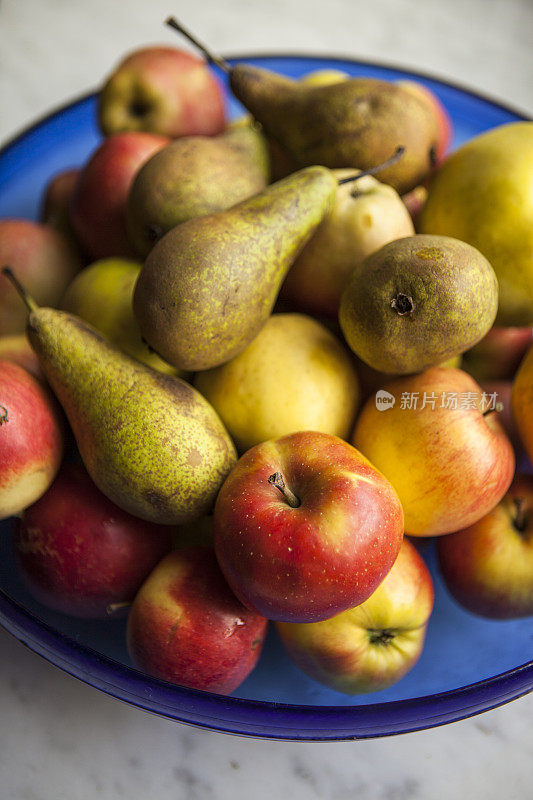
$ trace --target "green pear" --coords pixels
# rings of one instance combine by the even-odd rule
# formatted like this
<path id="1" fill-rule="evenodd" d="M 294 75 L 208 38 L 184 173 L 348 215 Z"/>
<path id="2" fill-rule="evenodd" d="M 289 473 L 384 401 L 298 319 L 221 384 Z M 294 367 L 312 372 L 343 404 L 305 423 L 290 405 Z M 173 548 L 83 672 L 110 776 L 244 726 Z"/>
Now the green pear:
<path id="1" fill-rule="evenodd" d="M 191 218 L 221 211 L 258 193 L 268 184 L 269 164 L 267 142 L 257 126 L 233 126 L 217 137 L 197 136 L 177 139 L 162 149 L 145 163 L 136 175 L 129 193 L 127 207 L 127 222 L 130 239 L 140 256 L 145 257 L 158 239 L 173 227 Z"/>
<path id="2" fill-rule="evenodd" d="M 235 448 L 221 420 L 210 404 L 192 387 L 181 379 L 161 374 L 125 354 L 81 318 L 60 310 L 37 307 L 19 286 L 30 310 L 27 333 L 48 381 L 66 413 L 84 463 L 93 480 L 105 495 L 123 509 L 141 518 L 163 524 L 176 524 L 202 517 L 210 511 L 220 486 L 236 460 Z"/>
<path id="3" fill-rule="evenodd" d="M 196 371 L 218 366 L 234 357 L 252 341 L 269 317 L 284 277 L 299 252 L 331 207 L 336 197 L 337 179 L 331 171 L 322 167 L 311 167 L 300 171 L 269 187 L 256 196 L 225 211 L 192 219 L 174 228 L 157 243 L 145 261 L 134 292 L 134 309 L 143 337 L 162 358 L 181 369 Z"/>
<path id="4" fill-rule="evenodd" d="M 266 134 L 276 140 L 301 167 L 318 164 L 333 168 L 355 167 L 364 170 L 384 161 L 400 146 L 405 148 L 404 157 L 380 173 L 380 180 L 391 185 L 400 193 L 405 193 L 423 181 L 435 165 L 438 140 L 437 125 L 433 113 L 421 99 L 400 85 L 377 79 L 359 77 L 327 84 L 303 82 L 285 77 L 268 70 L 240 62 L 230 69 L 230 85 L 235 95 L 263 127 Z"/>
<path id="5" fill-rule="evenodd" d="M 497 127 L 470 140 L 444 161 L 430 185 L 427 201 L 420 215 L 419 230 L 424 233 L 441 234 L 455 237 L 469 243 L 481 251 L 492 264 L 499 281 L 500 297 L 497 324 L 501 326 L 524 326 L 533 324 L 533 122 L 516 122 Z"/>
<path id="6" fill-rule="evenodd" d="M 97 261 L 83 269 L 67 288 L 60 305 L 61 309 L 80 317 L 105 335 L 110 341 L 129 355 L 156 370 L 167 374 L 182 377 L 186 374 L 163 361 L 143 340 L 132 307 L 133 291 L 141 269 L 141 264 L 131 260 L 119 258 L 108 258 Z"/>
<path id="7" fill-rule="evenodd" d="M 353 272 L 342 295 L 339 313 L 339 322 L 347 342 L 357 356 L 375 370 L 396 375 L 420 372 L 466 351 L 486 334 L 494 322 L 498 304 L 498 283 L 493 269 L 485 257 L 470 245 L 450 237 L 419 234 L 390 242 L 366 258 Z"/>
<path id="8" fill-rule="evenodd" d="M 259 333 L 243 352 L 230 361 L 216 368 L 198 373 L 195 378 L 195 385 L 219 413 L 239 450 L 243 452 L 257 444 L 302 430 L 313 430 L 331 434 L 347 439 L 352 431 L 359 400 L 359 386 L 351 355 L 343 343 L 318 321 L 302 314 L 283 313 L 272 315 Z"/>

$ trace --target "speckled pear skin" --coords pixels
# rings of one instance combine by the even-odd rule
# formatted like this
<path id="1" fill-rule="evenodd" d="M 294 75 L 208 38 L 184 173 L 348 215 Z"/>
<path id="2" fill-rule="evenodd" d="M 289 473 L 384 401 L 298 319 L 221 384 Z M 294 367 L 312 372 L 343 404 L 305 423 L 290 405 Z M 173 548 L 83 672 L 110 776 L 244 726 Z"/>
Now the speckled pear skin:
<path id="1" fill-rule="evenodd" d="M 438 134 L 436 121 L 432 112 L 423 101 L 398 84 L 371 78 L 355 78 L 328 85 L 309 85 L 248 64 L 238 64 L 231 70 L 230 85 L 235 95 L 261 124 L 267 134 L 279 142 L 301 167 L 317 163 L 332 168 L 350 167 L 368 169 L 390 158 L 398 146 L 406 147 L 403 157 L 392 166 L 380 172 L 379 181 L 391 184 L 401 195 L 423 182 L 434 165 Z"/>
<path id="2" fill-rule="evenodd" d="M 238 355 L 252 341 L 269 317 L 281 285 L 295 258 L 333 204 L 336 196 L 337 180 L 331 171 L 322 167 L 311 167 L 300 171 L 272 185 L 258 195 L 224 212 L 190 220 L 173 229 L 158 242 L 144 263 L 134 293 L 134 311 L 145 339 L 160 356 L 178 368 L 194 371 L 215 367 Z"/>
<path id="3" fill-rule="evenodd" d="M 492 326 L 498 309 L 498 282 L 492 266 L 477 249 L 452 237 L 417 234 L 390 242 L 366 258 L 353 272 L 342 295 L 339 313 L 339 321 L 347 343 L 364 362 L 381 372 L 399 375 L 420 372 L 466 351 L 484 336 Z"/>
<path id="4" fill-rule="evenodd" d="M 49 382 L 65 411 L 87 470 L 96 484 L 105 495 L 123 509 L 141 518 L 163 524 L 176 524 L 199 518 L 210 511 L 220 486 L 236 460 L 235 448 L 217 413 L 197 391 L 180 379 L 159 373 L 126 355 L 80 318 L 54 309 L 42 308 L 29 313 L 28 336 Z"/>
<path id="5" fill-rule="evenodd" d="M 128 197 L 127 214 L 128 232 L 132 243 L 141 257 L 146 257 L 158 239 L 174 226 L 191 218 L 224 210 L 256 194 L 266 187 L 269 177 L 269 161 L 267 141 L 257 126 L 240 126 L 232 128 L 216 137 L 198 136 L 177 139 L 162 149 L 145 163 L 135 177 Z"/>

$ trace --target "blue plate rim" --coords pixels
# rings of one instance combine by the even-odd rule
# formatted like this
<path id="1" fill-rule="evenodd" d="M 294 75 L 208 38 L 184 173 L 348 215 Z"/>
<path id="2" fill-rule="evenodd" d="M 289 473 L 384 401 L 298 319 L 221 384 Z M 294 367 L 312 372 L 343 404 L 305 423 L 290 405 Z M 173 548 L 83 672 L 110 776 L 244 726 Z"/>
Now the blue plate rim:
<path id="1" fill-rule="evenodd" d="M 231 63 L 253 60 L 298 59 L 303 59 L 311 61 L 336 61 L 382 69 L 388 69 L 418 77 L 471 96 L 523 119 L 525 121 L 533 121 L 533 117 L 523 109 L 513 106 L 477 89 L 443 77 L 433 73 L 392 62 L 381 61 L 345 56 L 341 54 L 332 55 L 328 54 L 309 54 L 302 52 L 284 52 L 265 52 L 225 55 L 221 55 L 224 59 Z M 72 106 L 89 100 L 97 94 L 98 89 L 89 89 L 65 102 L 57 105 L 50 111 L 38 117 L 34 121 L 23 127 L 1 144 L 0 149 L 0 156 L 13 147 L 35 129 L 43 125 L 50 119 L 61 114 Z M 220 68 L 213 66 L 213 71 L 220 76 L 224 74 Z"/>
<path id="2" fill-rule="evenodd" d="M 281 703 L 224 696 L 176 686 L 146 675 L 91 648 L 62 633 L 31 612 L 0 588 L 0 624 L 17 639 L 50 663 L 83 682 L 131 705 L 186 724 L 221 732 L 267 739 L 301 741 L 336 741 L 373 738 L 417 731 L 461 720 L 502 705 L 526 694 L 533 689 L 533 660 L 505 672 L 462 687 L 431 695 L 359 706 L 316 706 Z M 293 53 L 260 53 L 225 56 L 232 63 L 251 60 L 300 59 L 311 61 L 333 61 L 396 71 L 437 83 L 492 105 L 526 121 L 532 120 L 524 112 L 476 90 L 405 65 L 336 55 Z M 88 91 L 58 106 L 22 129 L 0 146 L 0 158 L 34 131 L 73 106 L 86 102 L 95 96 L 95 91 Z M 85 659 L 85 665 L 67 666 L 64 651 L 74 649 Z M 117 677 L 144 687 L 144 693 L 134 695 L 116 682 Z M 164 696 L 190 701 L 186 710 L 165 705 Z M 291 728 L 286 719 L 276 723 L 269 718 L 282 713 L 295 715 L 290 724 L 297 720 L 300 729 Z M 232 710 L 241 712 L 239 722 L 221 714 Z M 259 721 L 250 718 L 259 711 L 268 716 Z M 157 703 L 153 696 L 154 691 L 161 696 Z M 415 712 L 424 710 L 423 717 Z M 89 677 L 88 667 L 94 670 Z"/>

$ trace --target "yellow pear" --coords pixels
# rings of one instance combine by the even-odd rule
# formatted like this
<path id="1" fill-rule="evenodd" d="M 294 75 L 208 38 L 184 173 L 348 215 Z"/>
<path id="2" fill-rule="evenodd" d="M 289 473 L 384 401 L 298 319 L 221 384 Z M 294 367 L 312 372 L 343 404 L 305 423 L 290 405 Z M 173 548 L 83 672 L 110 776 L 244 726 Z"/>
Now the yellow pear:
<path id="1" fill-rule="evenodd" d="M 431 183 L 427 201 L 421 213 L 419 224 L 419 232 L 451 236 L 464 241 L 477 248 L 492 264 L 499 282 L 500 299 L 497 324 L 507 326 L 533 325 L 533 122 L 517 122 L 497 127 L 467 142 L 443 163 Z"/>
<path id="2" fill-rule="evenodd" d="M 66 290 L 61 303 L 62 309 L 78 316 L 95 327 L 127 354 L 158 371 L 170 375 L 184 377 L 187 373 L 179 370 L 162 360 L 142 339 L 138 324 L 133 313 L 132 300 L 134 288 L 141 269 L 141 264 L 131 260 L 116 257 L 102 259 L 91 264 L 80 272 Z"/>
<path id="3" fill-rule="evenodd" d="M 322 324 L 306 315 L 292 313 L 272 315 L 260 332 L 242 353 L 224 365 L 196 374 L 195 386 L 214 407 L 223 420 L 238 448 L 242 452 L 261 442 L 304 430 L 313 430 L 348 438 L 352 429 L 359 401 L 359 385 L 351 357 L 344 345 Z"/>

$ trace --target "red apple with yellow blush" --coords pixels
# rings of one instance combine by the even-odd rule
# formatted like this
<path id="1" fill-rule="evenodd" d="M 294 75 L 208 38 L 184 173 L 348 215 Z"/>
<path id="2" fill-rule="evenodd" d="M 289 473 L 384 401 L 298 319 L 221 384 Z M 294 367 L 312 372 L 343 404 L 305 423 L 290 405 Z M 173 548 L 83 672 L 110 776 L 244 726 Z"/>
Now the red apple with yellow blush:
<path id="1" fill-rule="evenodd" d="M 517 475 L 504 499 L 486 516 L 468 528 L 438 539 L 438 554 L 441 573 L 452 596 L 466 609 L 479 615 L 495 619 L 511 619 L 533 615 L 533 475 Z"/>
<path id="2" fill-rule="evenodd" d="M 267 628 L 267 619 L 244 607 L 228 588 L 211 547 L 194 546 L 177 550 L 165 557 L 146 580 L 136 597 L 129 615 L 127 636 L 129 653 L 135 665 L 152 676 L 187 687 L 225 694 L 229 694 L 240 685 L 255 667 L 261 651 Z"/>
<path id="3" fill-rule="evenodd" d="M 366 600 L 388 573 L 397 556 L 403 536 L 403 515 L 398 497 L 387 480 L 353 447 L 336 436 L 315 432 L 300 432 L 257 445 L 243 455 L 226 479 L 216 500 L 213 524 L 215 551 L 222 570 L 232 590 L 245 605 L 270 619 L 291 622 L 313 622 L 326 619 Z"/>
<path id="4" fill-rule="evenodd" d="M 106 139 L 93 153 L 78 175 L 72 195 L 70 207 L 70 220 L 73 230 L 81 245 L 91 259 L 97 259 L 114 256 L 134 257 L 135 251 L 128 239 L 125 214 L 128 194 L 135 174 L 146 160 L 169 142 L 168 138 L 157 134 L 137 132 L 115 134 Z"/>
<path id="5" fill-rule="evenodd" d="M 39 498 L 49 487 L 57 474 L 62 458 L 64 446 L 63 424 L 59 407 L 51 394 L 41 382 L 19 365 L 6 360 L 0 360 L 0 520 L 20 513 Z"/>
<path id="6" fill-rule="evenodd" d="M 142 131 L 161 134 L 172 138 L 195 135 L 216 135 L 225 128 L 225 105 L 223 92 L 218 80 L 205 61 L 190 53 L 173 47 L 163 46 L 153 46 L 134 51 L 125 57 L 108 78 L 100 93 L 98 103 L 98 113 L 101 129 L 105 135 L 128 131 Z"/>
<path id="7" fill-rule="evenodd" d="M 100 492 L 81 465 L 66 463 L 47 492 L 25 511 L 14 533 L 14 548 L 23 580 L 35 598 L 48 607 L 69 615 L 88 618 L 106 618 L 108 606 L 117 603 L 131 602 L 143 582 L 160 560 L 172 549 L 173 528 L 138 519 L 119 508 Z"/>

